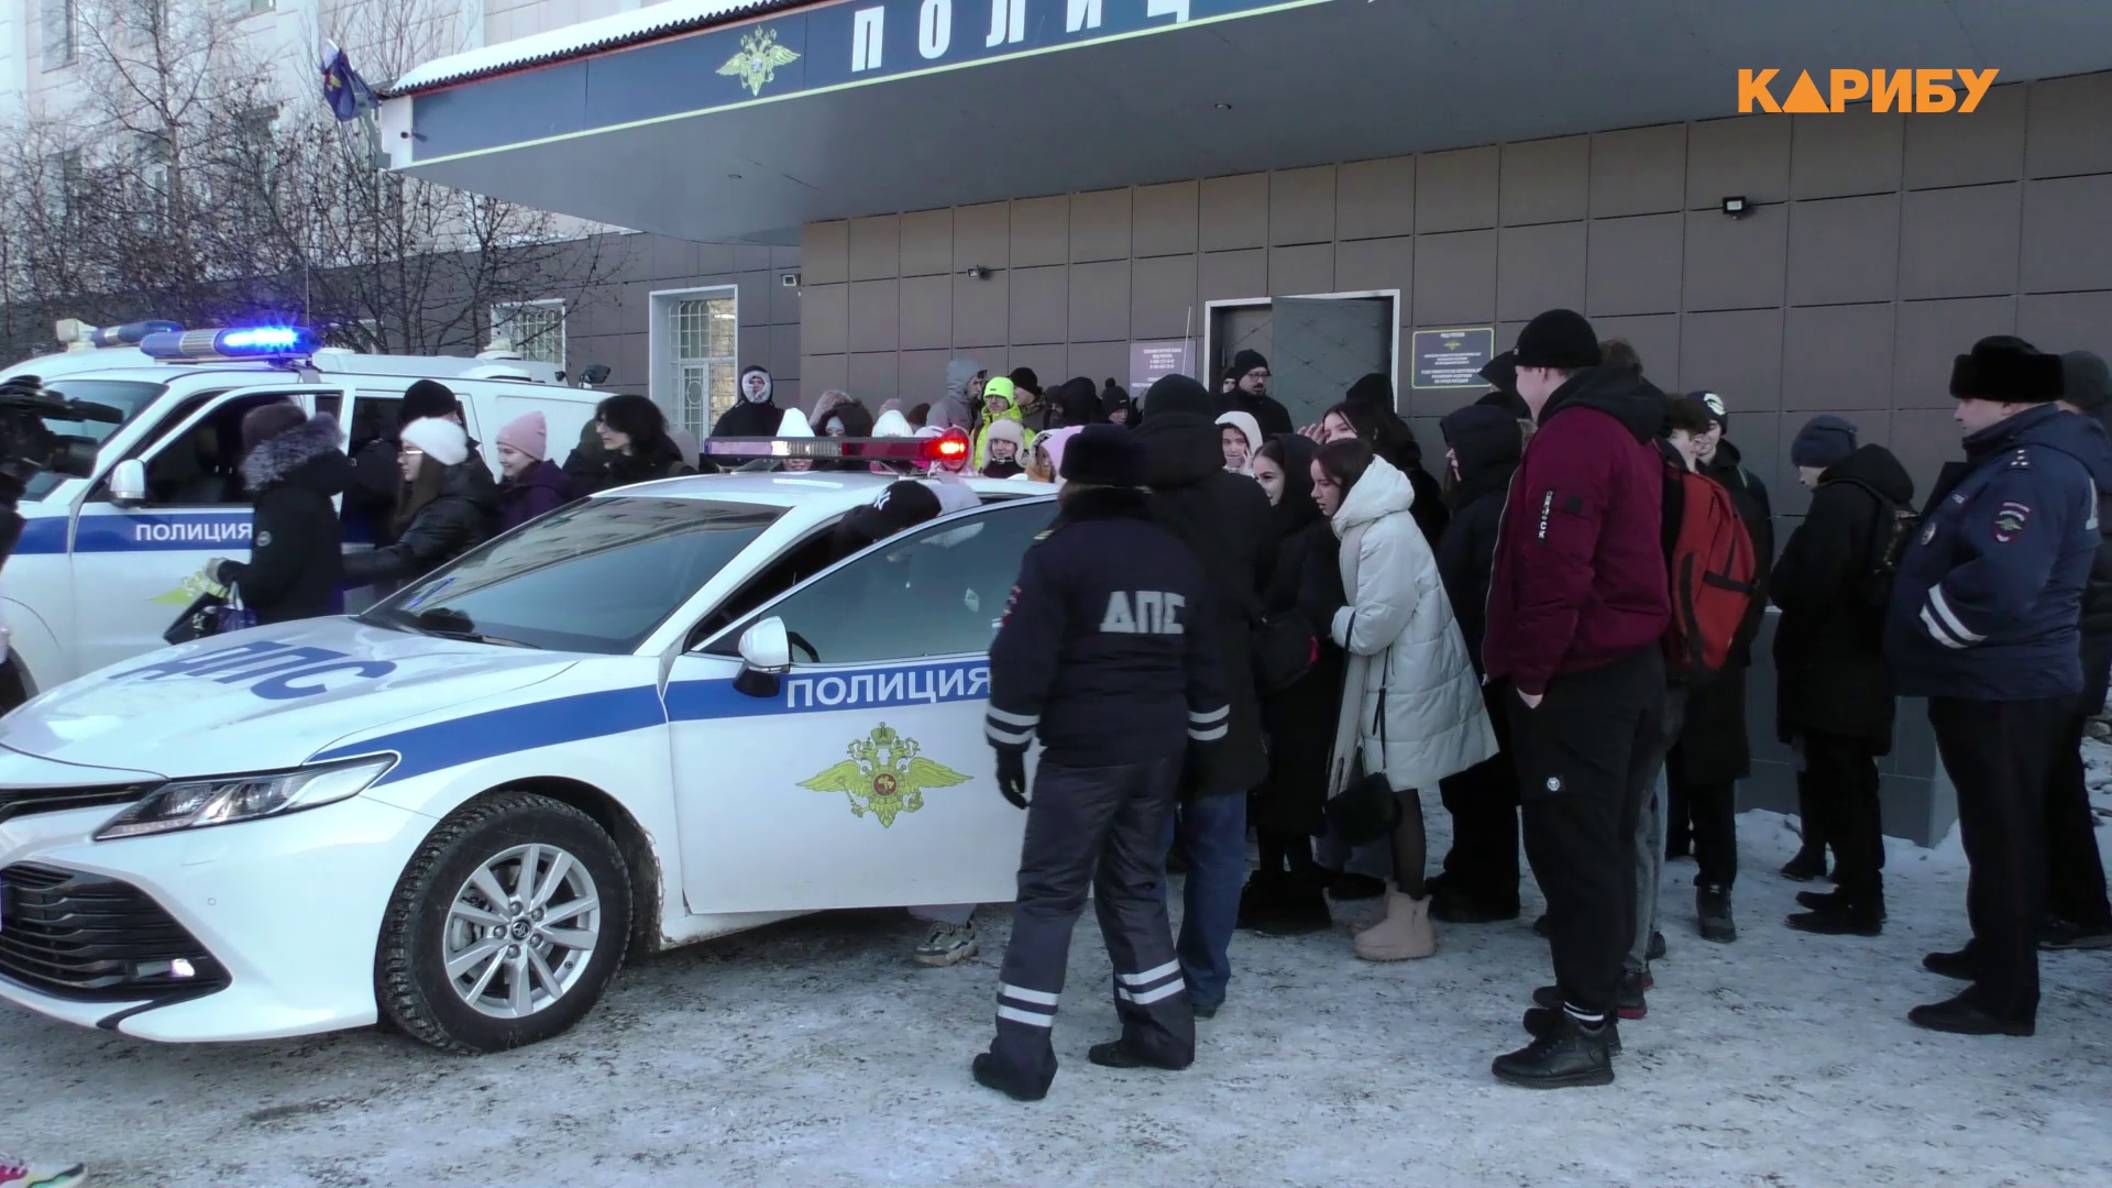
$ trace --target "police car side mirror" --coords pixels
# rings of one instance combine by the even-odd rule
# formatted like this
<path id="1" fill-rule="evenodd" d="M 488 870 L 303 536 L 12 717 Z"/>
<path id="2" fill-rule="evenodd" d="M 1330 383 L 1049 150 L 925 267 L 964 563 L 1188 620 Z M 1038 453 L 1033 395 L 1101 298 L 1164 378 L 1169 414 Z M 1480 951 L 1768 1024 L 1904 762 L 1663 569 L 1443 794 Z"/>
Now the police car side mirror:
<path id="1" fill-rule="evenodd" d="M 147 497 L 147 482 L 144 462 L 138 459 L 127 459 L 118 463 L 111 473 L 108 485 L 111 502 L 121 505 L 132 505 L 143 503 Z"/>
<path id="2" fill-rule="evenodd" d="M 735 689 L 744 694 L 757 697 L 774 697 L 779 691 L 779 677 L 791 669 L 791 645 L 788 633 L 782 620 L 773 616 L 753 624 L 741 636 L 738 647 L 744 668 L 735 681 Z"/>

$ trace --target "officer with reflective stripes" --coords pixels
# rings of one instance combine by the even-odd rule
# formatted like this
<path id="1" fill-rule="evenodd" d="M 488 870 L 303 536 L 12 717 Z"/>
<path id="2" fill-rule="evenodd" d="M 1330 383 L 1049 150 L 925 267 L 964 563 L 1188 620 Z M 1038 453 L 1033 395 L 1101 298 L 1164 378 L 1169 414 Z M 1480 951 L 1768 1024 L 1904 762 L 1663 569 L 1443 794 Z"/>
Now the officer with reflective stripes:
<path id="1" fill-rule="evenodd" d="M 1183 543 L 1149 519 L 1140 446 L 1119 427 L 1095 426 L 1080 434 L 1064 451 L 1062 509 L 1057 521 L 1027 553 L 990 657 L 991 689 L 987 734 L 996 749 L 999 789 L 1027 813 L 1012 937 L 1002 967 L 994 1041 L 972 1064 L 976 1081 L 1023 1101 L 1043 1098 L 1058 1068 L 1051 1037 L 1073 931 L 1090 885 L 1111 963 L 1121 1038 L 1092 1047 L 1088 1058 L 1105 1067 L 1183 1069 L 1194 1059 L 1194 1017 L 1176 956 L 1163 893 L 1165 817 L 1172 811 L 1189 750 L 1225 739 L 1228 722 L 1202 568 Z M 1038 734 L 1043 749 L 1029 803 L 1025 767 L 1026 750 Z"/>
<path id="2" fill-rule="evenodd" d="M 2099 542 L 2096 508 L 2100 483 L 2112 487 L 2112 457 L 2100 426 L 2058 408 L 2064 384 L 2060 360 L 2007 336 L 1983 340 L 1955 361 L 1951 384 L 1968 460 L 1941 475 L 1919 533 L 1898 563 L 1887 620 L 1886 649 L 1900 694 L 1924 696 L 1944 765 L 1955 785 L 1961 834 L 1972 869 L 1966 900 L 1973 938 L 1963 951 L 1929 954 L 1925 967 L 1972 983 L 1956 998 L 1912 1009 L 1909 1021 L 1932 1030 L 1971 1034 L 2032 1035 L 2039 995 L 2037 951 L 2047 892 L 2046 793 L 2049 773 L 2082 682 L 2078 625 L 2082 592 Z"/>

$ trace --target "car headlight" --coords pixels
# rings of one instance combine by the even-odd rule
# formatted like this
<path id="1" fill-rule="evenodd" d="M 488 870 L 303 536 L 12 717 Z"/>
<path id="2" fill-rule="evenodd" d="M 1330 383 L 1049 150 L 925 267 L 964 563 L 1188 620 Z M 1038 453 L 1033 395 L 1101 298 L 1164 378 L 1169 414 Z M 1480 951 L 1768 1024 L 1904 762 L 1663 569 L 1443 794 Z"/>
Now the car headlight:
<path id="1" fill-rule="evenodd" d="M 94 833 L 95 840 L 109 840 L 232 823 L 311 808 L 349 798 L 364 790 L 396 763 L 394 756 L 378 756 L 335 765 L 308 767 L 283 772 L 206 778 L 169 782 L 119 813 Z"/>

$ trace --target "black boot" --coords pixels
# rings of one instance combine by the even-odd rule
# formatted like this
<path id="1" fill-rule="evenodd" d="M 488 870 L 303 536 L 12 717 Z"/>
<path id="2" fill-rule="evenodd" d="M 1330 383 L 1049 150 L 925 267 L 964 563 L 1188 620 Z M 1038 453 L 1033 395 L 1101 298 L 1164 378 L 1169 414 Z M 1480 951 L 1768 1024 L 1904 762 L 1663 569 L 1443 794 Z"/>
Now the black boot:
<path id="1" fill-rule="evenodd" d="M 1432 899 L 1431 916 L 1440 921 L 1458 924 L 1476 924 L 1506 921 L 1518 918 L 1521 909 L 1515 896 L 1506 902 L 1479 899 L 1451 878 L 1441 883 L 1433 878 L 1425 885 Z"/>
<path id="2" fill-rule="evenodd" d="M 1282 877 L 1272 909 L 1251 926 L 1253 930 L 1269 936 L 1296 936 L 1325 931 L 1333 926 L 1323 884 L 1316 872 L 1293 872 Z"/>
<path id="3" fill-rule="evenodd" d="M 2047 951 L 2094 949 L 2112 947 L 2112 924 L 2089 924 L 2055 918 L 2048 920 L 2041 933 L 2040 948 Z"/>
<path id="4" fill-rule="evenodd" d="M 1538 936 L 1546 938 L 1551 936 L 1551 926 L 1547 913 L 1543 913 L 1535 919 L 1532 928 L 1533 932 Z"/>
<path id="5" fill-rule="evenodd" d="M 1264 931 L 1264 925 L 1273 920 L 1280 911 L 1285 891 L 1286 876 L 1278 870 L 1256 870 L 1248 879 L 1241 892 L 1236 927 L 1241 930 Z"/>
<path id="6" fill-rule="evenodd" d="M 2034 1020 L 2004 1018 L 1987 1013 L 1972 1001 L 1969 991 L 1943 1002 L 1914 1008 L 1908 1014 L 1909 1022 L 1926 1029 L 1962 1035 L 2000 1035 L 2028 1037 L 2035 1033 Z"/>
<path id="7" fill-rule="evenodd" d="M 1351 872 L 1326 870 L 1321 868 L 1321 875 L 1326 880 L 1326 893 L 1338 901 L 1350 901 L 1377 898 L 1385 892 L 1386 884 L 1384 880 Z"/>
<path id="8" fill-rule="evenodd" d="M 1535 1006 L 1526 1010 L 1523 1019 L 1524 1030 L 1537 1039 L 1551 1035 L 1558 1031 L 1565 1014 L 1562 1010 Z M 1608 1049 L 1610 1054 L 1619 1054 L 1623 1049 L 1617 1021 L 1609 1021 L 1606 1027 L 1609 1036 Z"/>
<path id="9" fill-rule="evenodd" d="M 1653 931 L 1646 950 L 1646 960 L 1655 961 L 1664 959 L 1667 952 L 1667 944 L 1665 938 L 1661 932 Z"/>
<path id="10" fill-rule="evenodd" d="M 1716 943 L 1733 943 L 1737 938 L 1737 932 L 1731 909 L 1729 889 L 1720 885 L 1704 884 L 1697 887 L 1697 911 L 1701 936 L 1706 940 Z"/>
<path id="11" fill-rule="evenodd" d="M 1780 873 L 1786 878 L 1796 882 L 1809 882 L 1826 874 L 1825 856 L 1823 848 L 1806 847 L 1802 849 L 1787 863 L 1781 869 Z"/>
<path id="12" fill-rule="evenodd" d="M 1821 935 L 1851 935 L 1873 937 L 1881 935 L 1885 918 L 1882 903 L 1859 903 L 1840 897 L 1821 897 L 1814 895 L 1813 899 L 1824 899 L 1824 903 L 1812 903 L 1800 895 L 1800 900 L 1813 910 L 1788 916 L 1786 922 L 1793 929 Z"/>
<path id="13" fill-rule="evenodd" d="M 1922 964 L 1927 971 L 1958 980 L 1970 982 L 1978 979 L 1979 963 L 1969 947 L 1955 952 L 1935 952 L 1925 955 Z"/>
<path id="14" fill-rule="evenodd" d="M 1647 1004 L 1644 983 L 1649 976 L 1647 971 L 1624 971 L 1617 989 L 1616 1003 L 1618 1018 L 1628 1020 L 1639 1020 L 1647 1016 Z"/>
<path id="15" fill-rule="evenodd" d="M 1152 1059 L 1119 1039 L 1094 1045 L 1088 1052 L 1089 1061 L 1098 1066 L 1119 1069 L 1153 1068 L 1168 1071 L 1180 1071 L 1186 1068 L 1187 1064 L 1173 1064 Z"/>
<path id="16" fill-rule="evenodd" d="M 1543 1089 L 1608 1085 L 1614 1081 L 1610 1050 L 1613 1028 L 1609 1022 L 1588 1029 L 1566 1012 L 1562 1012 L 1548 1035 L 1536 1037 L 1526 1048 L 1495 1058 L 1491 1070 L 1498 1080 L 1520 1087 Z"/>
<path id="17" fill-rule="evenodd" d="M 1040 1101 L 1044 1098 L 1053 1079 L 1053 1068 L 1047 1078 L 1036 1084 L 1008 1075 L 995 1056 L 986 1052 L 974 1056 L 971 1067 L 972 1075 L 978 1083 L 1024 1102 Z"/>

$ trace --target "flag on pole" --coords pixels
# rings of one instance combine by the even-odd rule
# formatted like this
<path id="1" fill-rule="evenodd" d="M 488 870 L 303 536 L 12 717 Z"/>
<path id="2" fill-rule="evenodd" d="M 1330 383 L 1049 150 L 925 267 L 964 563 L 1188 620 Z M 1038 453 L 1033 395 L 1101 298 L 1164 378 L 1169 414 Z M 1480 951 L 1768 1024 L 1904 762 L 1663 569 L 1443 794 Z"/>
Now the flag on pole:
<path id="1" fill-rule="evenodd" d="M 379 105 L 370 87 L 351 66 L 346 54 L 333 40 L 325 39 L 322 48 L 321 68 L 324 98 L 339 122 L 353 119 L 363 112 Z"/>

